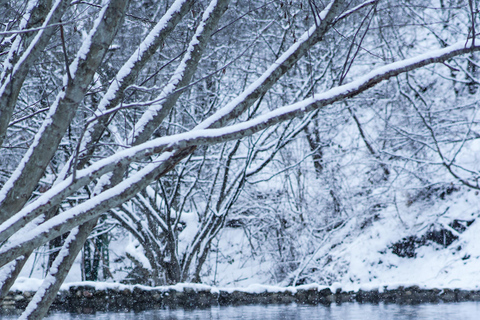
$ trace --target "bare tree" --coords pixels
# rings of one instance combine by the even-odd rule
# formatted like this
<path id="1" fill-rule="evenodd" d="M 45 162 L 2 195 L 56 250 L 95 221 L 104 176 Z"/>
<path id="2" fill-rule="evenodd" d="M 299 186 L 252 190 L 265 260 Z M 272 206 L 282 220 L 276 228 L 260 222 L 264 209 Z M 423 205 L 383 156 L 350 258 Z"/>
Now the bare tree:
<path id="1" fill-rule="evenodd" d="M 375 17 L 390 17 L 379 10 L 378 1 L 354 2 L 335 0 L 323 8 L 317 0 L 289 6 L 282 3 L 257 3 L 232 6 L 228 0 L 198 1 L 176 0 L 162 16 L 164 1 L 157 1 L 154 15 L 138 17 L 126 0 L 80 2 L 39 0 L 18 9 L 22 17 L 6 26 L 1 47 L 8 51 L 2 65 L 0 96 L 0 143 L 5 151 L 22 146 L 4 169 L 0 197 L 0 267 L 5 267 L 2 295 L 8 290 L 32 252 L 58 236 L 68 234 L 43 284 L 24 313 L 23 318 L 36 319 L 44 316 L 77 256 L 101 215 L 110 213 L 143 244 L 150 263 L 167 271 L 166 283 L 188 280 L 198 281 L 212 241 L 218 233 L 249 178 L 262 171 L 290 141 L 306 131 L 317 172 L 321 174 L 322 142 L 319 131 L 309 126 L 318 111 L 357 96 L 385 81 L 433 64 L 447 64 L 458 56 L 471 55 L 480 48 L 475 38 L 474 18 L 469 32 L 457 33 L 461 41 L 453 44 L 443 43 L 427 53 L 421 46 L 394 62 L 387 59 L 376 60 L 366 71 L 352 67 L 361 53 L 370 51 L 365 40 Z M 176 245 L 182 224 L 182 216 L 196 210 L 198 229 L 182 252 Z M 46 107 L 22 98 L 33 86 L 43 83 L 39 69 L 48 70 L 52 88 L 40 99 Z M 444 155 L 437 138 L 438 132 L 416 103 L 412 103 L 428 131 L 438 154 Z M 334 44 L 340 38 L 352 44 L 343 52 L 336 48 L 314 64 L 311 56 Z M 123 50 L 116 49 L 136 27 L 145 35 L 142 40 L 129 38 L 132 43 Z M 206 198 L 200 206 L 186 205 L 196 192 Z M 444 156 L 443 164 L 455 175 L 453 158 Z M 37 123 L 15 137 L 25 120 Z M 207 63 L 217 53 L 228 58 L 215 63 Z M 250 13 L 249 28 L 236 27 Z M 299 75 L 304 80 L 300 89 L 290 79 Z M 331 196 L 340 213 L 342 205 L 333 190 Z M 93 23 L 84 17 L 86 11 L 97 14 Z M 159 268 L 152 273 L 155 283 L 160 281 Z M 38 60 L 43 54 L 51 64 L 42 65 Z M 328 69 L 329 79 L 314 74 Z M 247 46 L 236 48 L 233 39 L 239 40 Z M 380 159 L 380 151 L 371 148 L 376 160 Z M 363 124 L 352 114 L 361 133 Z M 278 98 L 280 88 L 289 96 Z M 141 224 L 141 216 L 147 217 L 147 225 Z M 249 147 L 243 143 L 251 136 Z M 259 62 L 245 67 L 253 59 Z M 80 201 L 76 195 L 86 195 Z"/>

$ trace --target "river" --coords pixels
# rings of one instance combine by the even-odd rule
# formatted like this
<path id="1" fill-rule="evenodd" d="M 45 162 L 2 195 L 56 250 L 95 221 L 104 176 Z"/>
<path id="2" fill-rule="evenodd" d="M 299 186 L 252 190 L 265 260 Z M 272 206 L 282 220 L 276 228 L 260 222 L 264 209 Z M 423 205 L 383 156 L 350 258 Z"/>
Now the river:
<path id="1" fill-rule="evenodd" d="M 462 302 L 460 303 L 425 304 L 416 305 L 374 304 L 345 303 L 340 305 L 333 304 L 329 306 L 317 305 L 319 306 L 299 305 L 294 304 L 288 305 L 256 305 L 224 307 L 213 307 L 206 309 L 195 309 L 191 310 L 175 309 L 154 310 L 141 312 L 98 312 L 94 314 L 51 313 L 44 319 L 51 320 L 71 320 L 75 319 L 88 320 L 159 320 L 164 319 L 173 320 L 196 319 L 216 319 L 239 319 L 248 320 L 252 319 L 271 320 L 275 319 L 304 320 L 322 319 L 335 320 L 416 320 L 424 319 L 433 320 L 480 320 L 480 302 Z M 11 320 L 15 319 L 19 316 L 7 316 L 3 315 L 0 319 Z"/>

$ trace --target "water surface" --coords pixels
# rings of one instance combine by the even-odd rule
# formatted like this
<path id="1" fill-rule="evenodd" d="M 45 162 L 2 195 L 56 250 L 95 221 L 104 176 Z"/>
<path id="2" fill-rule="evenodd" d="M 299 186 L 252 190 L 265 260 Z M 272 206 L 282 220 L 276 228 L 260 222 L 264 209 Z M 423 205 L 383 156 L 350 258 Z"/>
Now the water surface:
<path id="1" fill-rule="evenodd" d="M 443 320 L 447 319 L 476 320 L 480 319 L 480 302 L 462 302 L 458 303 L 406 305 L 385 304 L 381 303 L 377 305 L 371 304 L 347 303 L 339 305 L 323 306 L 324 305 L 312 306 L 298 305 L 294 304 L 288 305 L 258 305 L 223 307 L 213 307 L 206 309 L 196 309 L 192 310 L 176 309 L 155 310 L 140 312 L 99 312 L 92 314 L 51 313 L 44 319 L 53 320 L 92 320 L 96 319 L 107 320 L 159 320 L 164 319 L 173 320 L 196 319 L 219 319 L 242 319 L 249 320 L 254 319 L 269 320 L 278 319 L 301 320 L 323 319 L 334 320 L 411 320 L 416 319 Z M 0 319 L 11 320 L 18 316 L 4 316 Z"/>

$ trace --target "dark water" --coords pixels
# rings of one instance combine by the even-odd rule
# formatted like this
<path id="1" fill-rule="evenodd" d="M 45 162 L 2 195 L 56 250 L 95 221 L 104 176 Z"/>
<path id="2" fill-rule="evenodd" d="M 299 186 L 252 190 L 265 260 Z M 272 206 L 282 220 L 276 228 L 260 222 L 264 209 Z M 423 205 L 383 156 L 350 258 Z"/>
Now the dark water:
<path id="1" fill-rule="evenodd" d="M 324 306 L 282 305 L 272 305 L 266 306 L 262 305 L 230 307 L 215 307 L 199 310 L 185 310 L 181 309 L 171 310 L 158 310 L 141 312 L 107 313 L 98 312 L 91 315 L 81 314 L 53 313 L 44 319 L 50 320 L 71 320 L 75 319 L 90 320 L 96 319 L 111 320 L 154 320 L 167 319 L 171 320 L 190 319 L 247 319 L 254 319 L 269 320 L 278 319 L 301 320 L 323 319 L 330 320 L 406 320 L 414 319 L 445 320 L 480 320 L 480 302 L 463 302 L 461 303 L 410 305 L 378 304 L 379 305 L 350 303 L 339 305 Z M 12 317 L 3 316 L 2 319 L 16 319 L 18 316 Z"/>

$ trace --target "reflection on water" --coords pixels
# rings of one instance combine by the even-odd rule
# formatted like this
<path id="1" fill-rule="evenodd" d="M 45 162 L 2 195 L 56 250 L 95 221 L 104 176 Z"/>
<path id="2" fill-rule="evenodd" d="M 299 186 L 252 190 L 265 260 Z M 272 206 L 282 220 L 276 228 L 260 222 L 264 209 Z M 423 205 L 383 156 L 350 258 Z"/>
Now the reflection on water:
<path id="1" fill-rule="evenodd" d="M 411 320 L 415 319 L 442 320 L 448 319 L 475 320 L 480 319 L 480 302 L 463 302 L 459 303 L 437 304 L 408 305 L 382 304 L 375 305 L 371 304 L 348 303 L 340 305 L 322 306 L 308 306 L 292 304 L 288 305 L 258 305 L 227 307 L 214 307 L 206 309 L 183 310 L 179 309 L 154 310 L 135 313 L 133 312 L 123 313 L 119 312 L 113 313 L 98 312 L 91 315 L 81 314 L 53 313 L 44 319 L 51 320 L 71 320 L 75 319 L 90 320 L 96 319 L 111 320 L 160 320 L 209 319 L 214 320 L 219 319 L 242 319 L 247 320 L 252 319 L 271 320 L 278 319 L 301 320 L 323 319 L 330 320 Z M 18 316 L 1 316 L 4 320 L 16 319 Z"/>

